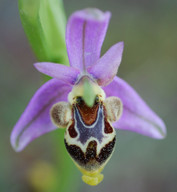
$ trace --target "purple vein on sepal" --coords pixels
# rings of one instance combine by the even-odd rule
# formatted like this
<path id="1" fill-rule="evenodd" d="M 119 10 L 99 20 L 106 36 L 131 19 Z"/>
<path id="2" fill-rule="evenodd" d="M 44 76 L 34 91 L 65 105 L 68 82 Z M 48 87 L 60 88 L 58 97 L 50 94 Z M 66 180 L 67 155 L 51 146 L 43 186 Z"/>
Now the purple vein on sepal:
<path id="1" fill-rule="evenodd" d="M 85 59 L 85 37 L 86 25 L 87 25 L 86 21 L 84 21 L 83 26 L 83 31 L 82 38 L 83 36 L 82 41 L 82 49 L 83 63 L 83 72 L 86 72 Z"/>

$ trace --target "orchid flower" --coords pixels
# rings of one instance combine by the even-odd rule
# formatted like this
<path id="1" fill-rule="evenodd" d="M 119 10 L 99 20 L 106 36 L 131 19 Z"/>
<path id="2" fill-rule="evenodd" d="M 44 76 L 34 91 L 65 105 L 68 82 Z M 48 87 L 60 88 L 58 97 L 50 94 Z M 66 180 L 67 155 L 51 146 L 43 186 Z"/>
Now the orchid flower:
<path id="1" fill-rule="evenodd" d="M 40 87 L 32 98 L 24 112 L 16 124 L 11 135 L 11 144 L 16 151 L 21 151 L 32 141 L 36 138 L 46 133 L 54 130 L 58 128 L 66 128 L 64 139 L 66 148 L 75 164 L 83 174 L 82 178 L 85 183 L 92 185 L 97 185 L 104 177 L 100 173 L 111 156 L 114 149 L 116 137 L 115 129 L 126 130 L 133 131 L 152 138 L 160 139 L 164 138 L 166 134 L 166 130 L 164 122 L 157 116 L 130 85 L 122 79 L 116 76 L 122 57 L 124 43 L 120 42 L 112 46 L 104 55 L 100 57 L 101 48 L 103 43 L 111 15 L 110 12 L 103 12 L 97 9 L 86 9 L 73 13 L 69 19 L 66 30 L 66 44 L 70 67 L 59 64 L 44 62 L 34 64 L 37 70 L 54 78 Z"/>

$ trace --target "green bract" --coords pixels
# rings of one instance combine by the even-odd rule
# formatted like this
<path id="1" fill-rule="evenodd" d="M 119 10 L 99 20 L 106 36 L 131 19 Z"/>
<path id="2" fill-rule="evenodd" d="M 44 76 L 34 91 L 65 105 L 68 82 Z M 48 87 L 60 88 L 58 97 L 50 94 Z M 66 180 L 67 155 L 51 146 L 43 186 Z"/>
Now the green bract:
<path id="1" fill-rule="evenodd" d="M 34 52 L 36 56 L 39 61 L 47 61 L 59 63 L 68 63 L 67 59 L 67 55 L 65 41 L 65 25 L 66 21 L 62 1 L 60 0 L 19 0 L 19 8 L 21 20 L 26 34 L 29 41 Z"/>

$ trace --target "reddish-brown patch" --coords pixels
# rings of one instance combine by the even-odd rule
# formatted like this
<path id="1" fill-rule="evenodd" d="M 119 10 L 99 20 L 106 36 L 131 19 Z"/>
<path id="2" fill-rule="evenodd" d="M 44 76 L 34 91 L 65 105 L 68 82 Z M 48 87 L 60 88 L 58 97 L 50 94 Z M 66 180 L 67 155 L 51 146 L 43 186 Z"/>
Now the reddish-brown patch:
<path id="1" fill-rule="evenodd" d="M 113 129 L 109 122 L 106 120 L 106 117 L 105 120 L 105 124 L 104 122 L 105 126 L 104 132 L 107 134 L 109 134 L 113 132 Z"/>
<path id="2" fill-rule="evenodd" d="M 77 109 L 78 109 L 80 114 L 82 118 L 82 119 L 86 125 L 91 125 L 96 121 L 98 109 L 99 107 L 99 103 L 96 103 L 92 106 L 94 107 L 88 107 L 82 99 L 80 102 L 76 104 Z"/>
<path id="3" fill-rule="evenodd" d="M 70 137 L 74 138 L 77 137 L 78 134 L 77 133 L 74 127 L 74 120 L 73 123 L 69 126 L 68 130 Z"/>
<path id="4" fill-rule="evenodd" d="M 104 122 L 105 126 L 104 131 L 106 134 L 109 134 L 113 132 L 113 128 L 112 127 L 108 121 L 107 118 L 107 114 L 105 106 L 104 109 Z"/>

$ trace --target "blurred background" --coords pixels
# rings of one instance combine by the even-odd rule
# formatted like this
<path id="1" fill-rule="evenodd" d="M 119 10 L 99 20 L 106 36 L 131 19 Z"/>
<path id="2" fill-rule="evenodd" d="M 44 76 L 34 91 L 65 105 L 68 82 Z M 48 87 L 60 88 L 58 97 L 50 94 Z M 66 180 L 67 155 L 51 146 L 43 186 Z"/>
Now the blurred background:
<path id="1" fill-rule="evenodd" d="M 74 165 L 71 171 L 75 170 L 77 179 L 73 178 L 77 187 L 72 191 L 83 192 L 127 192 L 177 192 L 177 186 L 177 90 L 177 1 L 173 0 L 107 0 L 64 0 L 64 4 L 67 16 L 76 10 L 88 7 L 96 7 L 105 11 L 108 10 L 112 12 L 112 17 L 106 38 L 102 50 L 103 53 L 112 45 L 119 41 L 124 41 L 125 47 L 123 58 L 118 75 L 128 81 L 137 91 L 157 114 L 165 121 L 167 128 L 167 137 L 163 140 L 155 140 L 135 133 L 124 131 L 117 131 L 117 142 L 116 149 L 110 161 L 105 168 L 103 172 L 105 177 L 103 182 L 99 185 L 95 187 L 91 187 L 85 184 L 81 181 L 81 174 L 76 169 Z M 14 152 L 9 141 L 11 130 L 25 108 L 31 97 L 40 86 L 40 76 L 33 66 L 33 64 L 36 60 L 31 50 L 23 30 L 19 17 L 17 1 L 7 0 L 0 0 L 0 192 L 35 192 L 44 191 L 52 185 L 56 178 L 55 174 L 61 170 L 55 170 L 56 156 L 60 154 L 56 149 L 52 139 L 61 132 L 57 131 L 45 135 L 31 143 L 25 150 L 20 153 Z"/>

